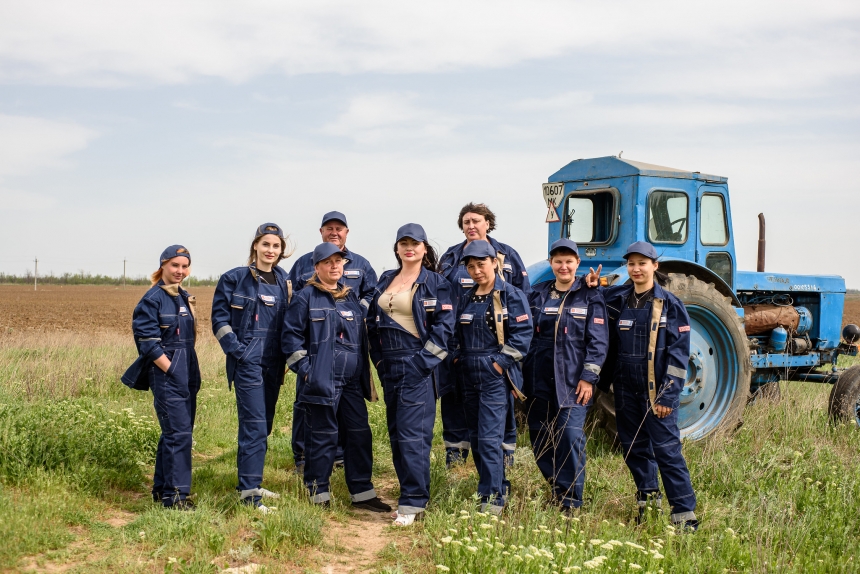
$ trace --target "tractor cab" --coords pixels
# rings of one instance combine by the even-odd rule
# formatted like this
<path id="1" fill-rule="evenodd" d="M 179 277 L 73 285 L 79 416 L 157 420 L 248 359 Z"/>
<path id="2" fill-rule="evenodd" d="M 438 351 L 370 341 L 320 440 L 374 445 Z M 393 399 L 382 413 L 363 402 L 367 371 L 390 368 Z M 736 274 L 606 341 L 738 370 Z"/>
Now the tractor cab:
<path id="1" fill-rule="evenodd" d="M 549 213 L 548 245 L 559 238 L 570 238 L 579 244 L 583 267 L 603 265 L 604 273 L 626 278 L 623 256 L 628 245 L 636 241 L 647 241 L 657 248 L 663 270 L 690 273 L 710 282 L 717 282 L 727 295 L 734 291 L 736 263 L 731 223 L 727 178 L 686 171 L 613 157 L 575 160 L 552 175 L 543 187 Z M 533 283 L 551 278 L 548 264 L 538 263 L 529 270 Z"/>

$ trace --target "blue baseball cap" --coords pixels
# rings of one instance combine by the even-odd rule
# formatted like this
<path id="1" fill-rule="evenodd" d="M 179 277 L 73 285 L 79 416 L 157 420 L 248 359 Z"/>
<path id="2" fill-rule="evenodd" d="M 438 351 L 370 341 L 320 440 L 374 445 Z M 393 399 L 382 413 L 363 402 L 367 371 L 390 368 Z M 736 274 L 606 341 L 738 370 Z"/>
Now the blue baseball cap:
<path id="1" fill-rule="evenodd" d="M 631 254 L 639 254 L 653 260 L 658 260 L 658 255 L 656 249 L 650 243 L 643 241 L 633 242 L 627 249 L 627 253 L 622 257 L 626 260 Z"/>
<path id="2" fill-rule="evenodd" d="M 347 220 L 344 214 L 338 211 L 331 211 L 324 215 L 321 223 L 321 227 L 331 220 L 336 220 L 341 222 L 348 228 Z"/>
<path id="3" fill-rule="evenodd" d="M 335 254 L 340 254 L 346 262 L 350 260 L 343 251 L 335 244 L 326 242 L 316 246 L 313 252 L 313 263 L 314 265 L 330 257 Z"/>
<path id="4" fill-rule="evenodd" d="M 549 255 L 552 256 L 555 251 L 560 250 L 567 250 L 572 251 L 579 258 L 578 245 L 572 240 L 566 238 L 562 238 L 553 242 L 550 248 Z"/>
<path id="5" fill-rule="evenodd" d="M 497 253 L 495 249 L 489 242 L 482 240 L 474 240 L 465 247 L 461 260 L 462 263 L 468 258 L 472 257 L 482 259 L 488 257 L 495 258 L 497 257 Z"/>
<path id="6" fill-rule="evenodd" d="M 178 245 L 171 245 L 164 250 L 160 257 L 159 266 L 173 258 L 179 256 L 186 257 L 189 261 L 189 265 L 191 262 L 190 254 L 184 246 L 176 244 Z"/>
<path id="7" fill-rule="evenodd" d="M 404 238 L 408 237 L 417 241 L 423 242 L 427 241 L 426 233 L 421 225 L 414 223 L 409 223 L 400 227 L 397 231 L 396 241 L 399 241 Z"/>
<path id="8" fill-rule="evenodd" d="M 268 234 L 272 234 L 278 236 L 279 238 L 284 239 L 284 235 L 281 227 L 274 223 L 264 223 L 258 227 L 255 235 L 255 239 L 263 236 Z"/>

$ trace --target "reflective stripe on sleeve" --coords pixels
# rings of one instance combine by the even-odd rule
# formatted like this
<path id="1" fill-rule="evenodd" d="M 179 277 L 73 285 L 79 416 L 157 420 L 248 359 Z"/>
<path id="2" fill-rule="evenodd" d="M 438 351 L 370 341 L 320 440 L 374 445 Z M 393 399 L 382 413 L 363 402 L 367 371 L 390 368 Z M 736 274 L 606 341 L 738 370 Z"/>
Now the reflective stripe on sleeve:
<path id="1" fill-rule="evenodd" d="M 445 359 L 448 353 L 443 349 L 430 340 L 428 340 L 424 346 L 425 351 L 426 350 L 441 360 Z"/>
<path id="2" fill-rule="evenodd" d="M 303 350 L 299 350 L 292 354 L 287 360 L 286 366 L 289 368 L 297 362 L 299 361 L 307 355 L 307 351 Z"/>
<path id="3" fill-rule="evenodd" d="M 501 353 L 509 356 L 513 358 L 514 360 L 519 361 L 523 358 L 523 355 L 517 350 L 509 345 L 505 344 L 501 350 Z"/>
<path id="4" fill-rule="evenodd" d="M 686 379 L 687 373 L 686 369 L 684 369 L 672 366 L 667 366 L 667 373 L 668 375 L 683 379 Z"/>
<path id="5" fill-rule="evenodd" d="M 596 364 L 586 363 L 583 367 L 584 370 L 594 373 L 595 375 L 599 375 L 601 371 L 601 367 L 600 366 Z"/>
<path id="6" fill-rule="evenodd" d="M 227 334 L 233 332 L 232 327 L 229 325 L 225 325 L 219 329 L 218 330 L 215 334 L 216 339 L 219 341 Z"/>
<path id="7" fill-rule="evenodd" d="M 143 339 L 139 339 L 139 341 L 161 341 L 161 338 L 141 338 Z"/>
<path id="8" fill-rule="evenodd" d="M 360 301 L 360 305 L 361 305 L 367 309 L 369 309 L 369 305 L 370 305 L 367 300 L 363 299 Z"/>

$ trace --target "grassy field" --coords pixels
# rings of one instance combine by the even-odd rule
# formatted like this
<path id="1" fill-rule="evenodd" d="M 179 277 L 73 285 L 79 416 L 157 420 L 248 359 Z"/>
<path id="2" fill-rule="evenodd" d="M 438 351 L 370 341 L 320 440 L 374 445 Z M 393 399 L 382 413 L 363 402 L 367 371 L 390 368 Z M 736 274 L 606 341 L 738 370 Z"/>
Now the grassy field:
<path id="1" fill-rule="evenodd" d="M 826 414 L 829 385 L 783 383 L 780 403 L 758 401 L 747 408 L 743 425 L 736 433 L 684 445 L 699 501 L 700 531 L 690 534 L 674 532 L 665 516 L 653 515 L 643 527 L 634 525 L 634 488 L 628 471 L 600 429 L 589 429 L 586 503 L 581 514 L 567 521 L 546 505 L 549 491 L 535 466 L 525 436 L 520 437 L 511 503 L 501 519 L 478 513 L 472 497 L 478 479 L 471 463 L 446 472 L 440 436 L 433 445 L 431 504 L 425 521 L 408 530 L 393 529 L 386 518 L 350 510 L 342 470 L 334 473 L 334 508 L 324 512 L 307 503 L 300 480 L 294 473 L 289 442 L 293 383 L 290 376 L 283 388 L 267 461 L 265 486 L 284 494 L 274 514 L 264 517 L 238 504 L 235 492 L 236 408 L 224 378 L 222 352 L 207 333 L 197 346 L 204 378 L 195 432 L 193 489 L 199 509 L 195 514 L 166 511 L 149 501 L 149 483 L 158 431 L 149 394 L 128 390 L 117 379 L 136 354 L 127 328 L 131 309 L 143 291 L 70 287 L 33 295 L 0 285 L 0 540 L 0 571 L 99 572 L 217 572 L 227 568 L 248 572 L 577 572 L 858 572 L 860 527 L 860 433 L 850 425 L 831 425 Z M 397 487 L 386 436 L 384 406 L 379 403 L 370 406 L 375 456 L 374 481 L 384 500 L 396 502 Z M 122 314 L 107 327 L 98 318 L 106 307 Z M 211 299 L 211 288 L 196 290 L 202 304 Z"/>

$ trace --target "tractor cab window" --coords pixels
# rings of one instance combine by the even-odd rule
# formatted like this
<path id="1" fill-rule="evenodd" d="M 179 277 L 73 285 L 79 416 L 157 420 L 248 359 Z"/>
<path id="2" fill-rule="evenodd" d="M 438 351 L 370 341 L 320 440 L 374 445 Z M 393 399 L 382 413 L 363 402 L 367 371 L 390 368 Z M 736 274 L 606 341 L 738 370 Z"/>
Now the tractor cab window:
<path id="1" fill-rule="evenodd" d="M 728 241 L 728 232 L 726 222 L 726 215 L 724 201 L 722 194 L 703 194 L 701 199 L 700 228 L 700 237 L 702 245 L 726 245 Z"/>
<path id="2" fill-rule="evenodd" d="M 725 281 L 728 285 L 732 286 L 732 275 L 733 271 L 732 264 L 732 260 L 729 254 L 724 252 L 710 252 L 706 258 L 706 267 L 711 270 Z"/>
<path id="3" fill-rule="evenodd" d="M 650 194 L 648 205 L 649 238 L 651 242 L 662 243 L 685 243 L 688 233 L 688 197 L 684 192 L 664 191 L 655 191 Z"/>
<path id="4" fill-rule="evenodd" d="M 608 244 L 613 238 L 616 209 L 615 195 L 611 190 L 592 193 L 580 194 L 575 193 L 568 196 L 564 205 L 563 234 L 578 244 Z"/>

